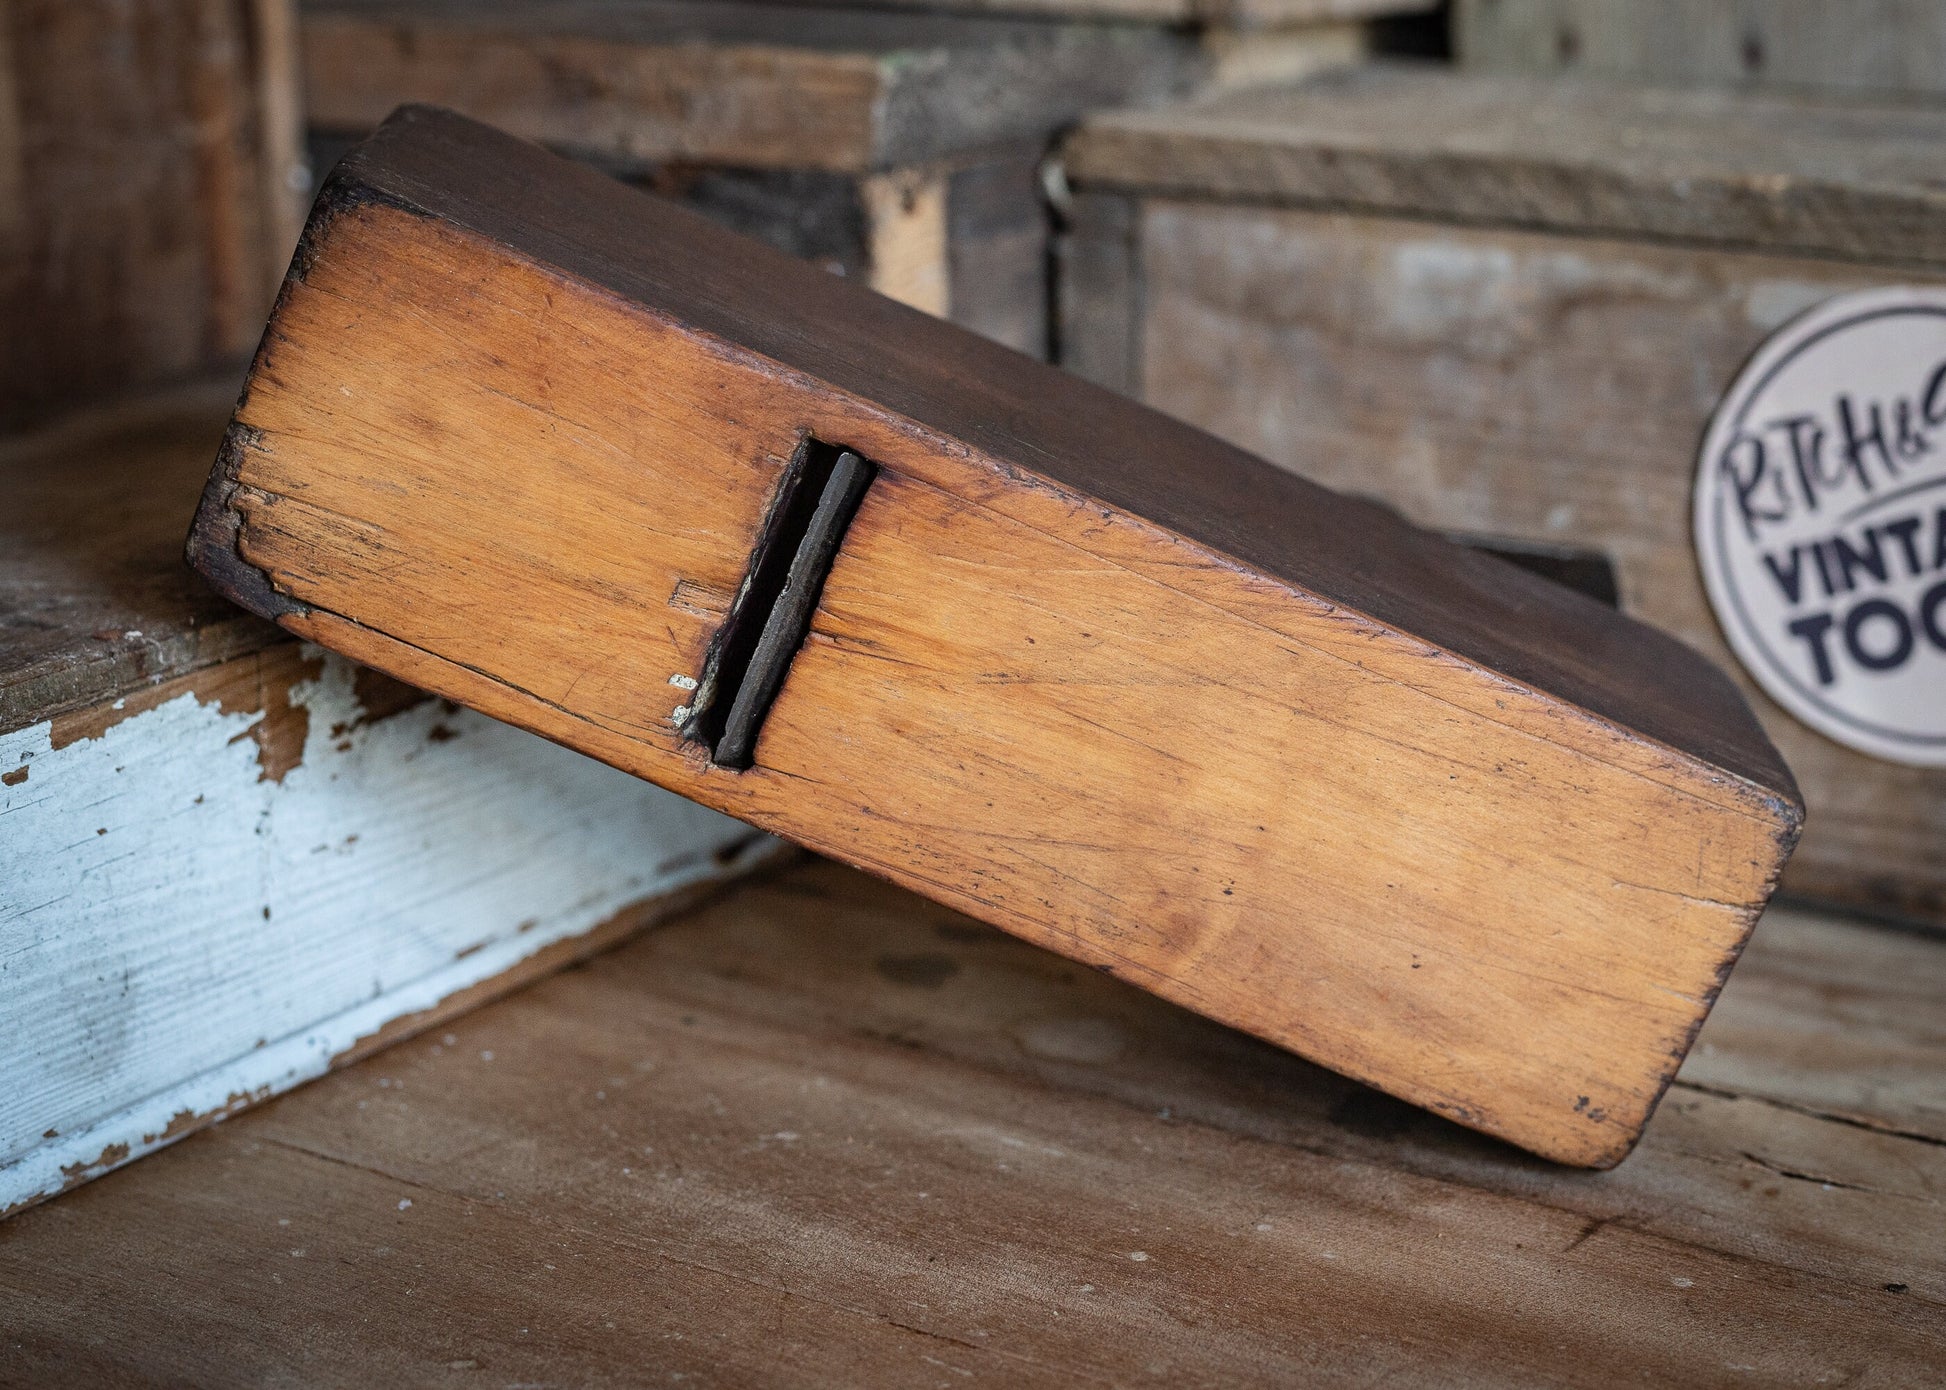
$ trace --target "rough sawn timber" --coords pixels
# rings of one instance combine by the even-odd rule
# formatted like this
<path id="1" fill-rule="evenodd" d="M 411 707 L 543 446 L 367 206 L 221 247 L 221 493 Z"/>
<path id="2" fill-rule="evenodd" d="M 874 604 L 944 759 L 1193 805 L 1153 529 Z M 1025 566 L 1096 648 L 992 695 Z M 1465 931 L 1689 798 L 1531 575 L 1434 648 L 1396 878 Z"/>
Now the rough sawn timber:
<path id="1" fill-rule="evenodd" d="M 1157 414 L 843 282 L 477 124 L 425 108 L 404 111 L 340 168 L 320 201 L 207 493 L 190 553 L 231 596 L 310 639 L 895 880 L 1456 1119 L 1569 1163 L 1613 1164 L 1639 1135 L 1775 881 L 1801 818 L 1791 779 L 1725 677 L 1681 645 L 1583 598 L 1409 527 L 1387 509 L 1328 493 Z M 809 435 L 879 466 L 746 772 L 728 771 L 687 735 L 713 646 L 784 471 Z"/>

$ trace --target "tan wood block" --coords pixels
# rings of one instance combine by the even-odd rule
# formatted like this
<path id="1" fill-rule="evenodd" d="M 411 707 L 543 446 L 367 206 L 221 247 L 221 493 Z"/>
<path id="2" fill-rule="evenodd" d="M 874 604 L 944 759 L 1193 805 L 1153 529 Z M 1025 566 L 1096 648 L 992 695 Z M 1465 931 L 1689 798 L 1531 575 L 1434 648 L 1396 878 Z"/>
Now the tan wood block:
<path id="1" fill-rule="evenodd" d="M 319 205 L 206 497 L 191 556 L 234 597 L 313 640 L 851 862 L 1480 1129 L 1568 1162 L 1605 1166 L 1626 1154 L 1692 1039 L 1796 835 L 1800 813 L 1792 781 L 1726 677 L 1678 643 L 1576 595 L 1412 528 L 1386 509 L 1326 492 L 1192 430 L 467 121 L 421 108 L 402 113 L 344 166 Z M 711 722 L 736 694 L 745 605 L 760 602 L 785 492 L 822 457 L 811 438 L 876 465 L 745 768 L 718 764 Z"/>

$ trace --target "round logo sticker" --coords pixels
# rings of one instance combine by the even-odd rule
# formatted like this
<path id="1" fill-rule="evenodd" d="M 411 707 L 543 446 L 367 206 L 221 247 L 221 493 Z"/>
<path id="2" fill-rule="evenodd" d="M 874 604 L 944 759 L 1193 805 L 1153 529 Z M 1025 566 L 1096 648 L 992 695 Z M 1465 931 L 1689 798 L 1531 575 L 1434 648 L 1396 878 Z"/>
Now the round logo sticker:
<path id="1" fill-rule="evenodd" d="M 1701 448 L 1694 503 L 1695 538 L 1708 595 L 1732 647 L 1763 688 L 1785 708 L 1825 735 L 1875 756 L 1914 765 L 1946 766 L 1946 289 L 1903 288 L 1850 293 L 1827 301 L 1781 329 L 1747 364 L 1716 411 Z"/>

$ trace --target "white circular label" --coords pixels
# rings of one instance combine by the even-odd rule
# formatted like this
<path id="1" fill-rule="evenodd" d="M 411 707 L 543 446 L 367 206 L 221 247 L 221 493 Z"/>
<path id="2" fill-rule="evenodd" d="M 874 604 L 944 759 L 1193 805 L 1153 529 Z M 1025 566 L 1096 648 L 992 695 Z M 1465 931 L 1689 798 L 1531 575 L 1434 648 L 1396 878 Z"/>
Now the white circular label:
<path id="1" fill-rule="evenodd" d="M 1699 459 L 1694 505 L 1695 536 L 1703 575 L 1717 618 L 1739 658 L 1770 696 L 1806 723 L 1844 745 L 1913 766 L 1946 766 L 1946 289 L 1900 288 L 1839 295 L 1784 326 L 1747 363 L 1713 416 Z"/>

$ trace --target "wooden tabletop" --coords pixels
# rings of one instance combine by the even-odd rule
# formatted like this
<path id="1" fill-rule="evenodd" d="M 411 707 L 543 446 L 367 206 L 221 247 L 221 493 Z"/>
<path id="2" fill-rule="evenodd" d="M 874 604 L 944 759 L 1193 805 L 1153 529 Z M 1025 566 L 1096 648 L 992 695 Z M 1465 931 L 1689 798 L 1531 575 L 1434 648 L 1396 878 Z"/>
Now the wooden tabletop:
<path id="1" fill-rule="evenodd" d="M 1946 1361 L 1946 941 L 1869 925 L 1773 909 L 1638 1151 L 1612 1173 L 1582 1174 L 1535 1161 L 858 874 L 809 859 L 535 988 L 391 1050 L 0 1225 L 0 1379 L 12 1383 L 603 1385 L 1552 1384 L 1919 1385 Z"/>

